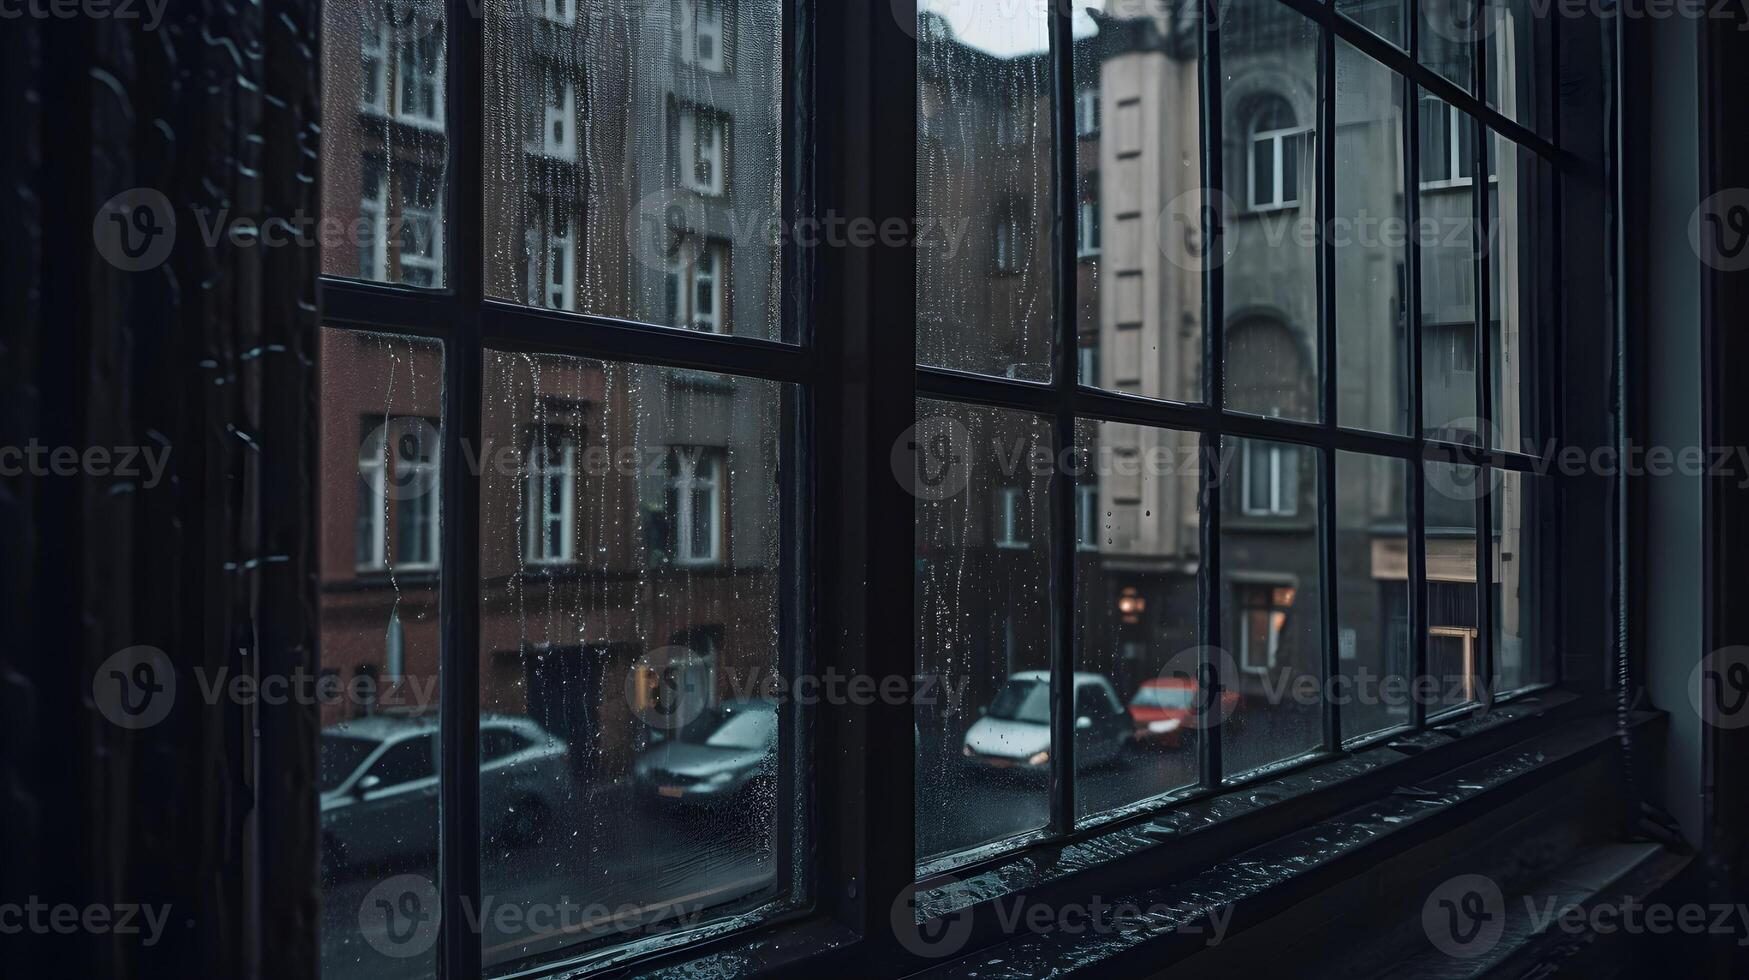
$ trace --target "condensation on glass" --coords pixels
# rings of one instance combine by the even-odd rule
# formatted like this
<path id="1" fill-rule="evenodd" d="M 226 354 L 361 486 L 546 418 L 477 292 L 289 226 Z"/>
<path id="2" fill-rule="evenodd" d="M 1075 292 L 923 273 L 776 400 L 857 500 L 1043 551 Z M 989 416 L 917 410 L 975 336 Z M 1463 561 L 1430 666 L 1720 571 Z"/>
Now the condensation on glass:
<path id="1" fill-rule="evenodd" d="M 614 944 L 683 927 L 789 895 L 799 792 L 780 764 L 780 740 L 796 738 L 780 633 L 780 505 L 786 408 L 793 393 L 778 383 L 713 373 L 558 356 L 487 351 L 482 442 L 480 701 L 482 890 L 525 909 L 575 899 L 586 907 L 562 929 L 508 928 L 488 920 L 482 942 L 488 974 L 510 972 L 580 943 Z"/>
<path id="2" fill-rule="evenodd" d="M 1074 59 L 1078 189 L 1074 226 L 1077 237 L 1077 346 L 1075 368 L 1080 385 L 1181 402 L 1200 402 L 1203 348 L 1202 271 L 1217 255 L 1209 248 L 1200 152 L 1199 44 L 1162 44 L 1151 6 L 1115 3 L 1098 25 L 1076 31 Z"/>
<path id="3" fill-rule="evenodd" d="M 435 972 L 435 927 L 423 927 L 419 914 L 437 911 L 438 767 L 440 484 L 444 350 L 439 342 L 325 328 L 320 335 L 319 539 L 320 719 L 318 758 L 322 907 L 320 934 L 320 970 L 325 978 L 419 977 Z"/>
<path id="4" fill-rule="evenodd" d="M 1048 774 L 1051 770 L 1050 565 L 1055 540 L 1049 506 L 1050 465 L 1040 465 L 1037 453 L 1051 453 L 1051 425 L 1045 417 L 1016 411 L 922 399 L 917 403 L 915 504 L 917 668 L 921 691 L 916 708 L 916 855 L 923 867 L 939 857 L 1043 828 L 1049 820 Z"/>
<path id="5" fill-rule="evenodd" d="M 1474 44 L 1480 34 L 1483 12 L 1493 6 L 1484 7 L 1470 0 L 1411 0 L 1417 12 L 1419 60 L 1423 65 L 1444 76 L 1465 90 L 1471 90 L 1474 84 Z"/>
<path id="6" fill-rule="evenodd" d="M 1229 780 L 1270 764 L 1300 757 L 1322 745 L 1323 699 L 1301 697 L 1308 678 L 1322 691 L 1324 636 L 1320 542 L 1321 451 L 1311 447 L 1262 440 L 1224 437 L 1222 462 L 1221 577 L 1224 643 L 1218 659 L 1224 688 L 1238 695 L 1222 726 L 1224 773 Z"/>
<path id="7" fill-rule="evenodd" d="M 1329 229 L 1335 257 L 1336 288 L 1335 293 L 1338 421 L 1343 427 L 1407 434 L 1410 423 L 1406 258 L 1408 227 L 1406 220 L 1403 115 L 1403 83 L 1400 77 L 1340 39 L 1336 41 L 1336 146 L 1335 200 Z"/>
<path id="8" fill-rule="evenodd" d="M 1353 739 L 1411 723 L 1412 703 L 1406 699 L 1413 673 L 1409 578 L 1408 461 L 1341 451 L 1336 456 L 1336 599 L 1338 626 L 1338 668 L 1342 678 L 1340 720 L 1343 739 Z"/>
<path id="9" fill-rule="evenodd" d="M 1236 0 L 1221 28 L 1222 123 L 1229 136 L 1223 149 L 1228 204 L 1225 225 L 1231 255 L 1221 266 L 1225 316 L 1225 408 L 1246 413 L 1307 420 L 1320 418 L 1317 213 L 1316 208 L 1319 36 L 1315 23 L 1275 0 Z"/>
<path id="10" fill-rule="evenodd" d="M 1538 354 L 1554 320 L 1552 305 L 1556 290 L 1551 256 L 1555 245 L 1546 214 L 1552 214 L 1552 183 L 1547 162 L 1496 134 L 1494 139 L 1497 176 L 1488 184 L 1489 219 L 1486 260 L 1490 293 L 1489 320 L 1491 387 L 1490 430 L 1493 447 L 1534 455 L 1543 454 L 1547 426 L 1539 407 L 1546 403 L 1544 373 Z"/>
<path id="11" fill-rule="evenodd" d="M 1557 680 L 1558 653 L 1549 550 L 1545 543 L 1548 528 L 1553 526 L 1548 495 L 1554 491 L 1541 477 L 1509 470 L 1502 473 L 1492 501 L 1492 577 L 1494 593 L 1494 691 L 1504 693 Z"/>
<path id="12" fill-rule="evenodd" d="M 354 2 L 324 4 L 323 31 L 322 219 L 318 228 L 324 274 L 427 288 L 445 287 L 445 200 L 446 183 L 445 48 L 447 27 L 441 2 Z"/>
<path id="13" fill-rule="evenodd" d="M 485 21 L 485 270 L 487 294 L 504 300 L 713 333 L 782 340 L 782 243 L 790 237 L 806 245 L 829 229 L 786 229 L 783 205 L 782 122 L 786 82 L 783 3 L 779 0 L 537 1 L 487 6 Z"/>
<path id="14" fill-rule="evenodd" d="M 1475 441 L 1477 432 L 1476 239 L 1473 118 L 1425 91 L 1418 93 L 1419 159 L 1418 187 L 1420 219 L 1414 232 L 1420 245 L 1420 338 L 1424 436 L 1463 444 Z"/>
<path id="15" fill-rule="evenodd" d="M 1052 321 L 1054 254 L 1049 30 L 1050 16 L 1044 3 L 970 4 L 927 0 L 919 5 L 917 26 L 917 355 L 919 364 L 1039 382 L 1051 381 L 1054 350 Z"/>
<path id="16" fill-rule="evenodd" d="M 1104 814 L 1199 781 L 1197 740 L 1216 717 L 1201 710 L 1199 683 L 1199 487 L 1200 439 L 1196 433 L 1118 422 L 1079 420 L 1076 429 L 1075 566 L 1076 670 L 1088 676 L 1078 692 L 1075 791 L 1077 817 Z M 1117 696 L 1116 724 L 1104 695 L 1109 691 Z"/>
<path id="17" fill-rule="evenodd" d="M 1422 694 L 1429 712 L 1477 701 L 1484 651 L 1479 629 L 1478 530 L 1478 505 L 1489 492 L 1488 480 L 1498 480 L 1498 471 L 1469 465 L 1430 461 L 1425 463 L 1426 488 L 1424 498 L 1426 610 L 1426 677 Z"/>

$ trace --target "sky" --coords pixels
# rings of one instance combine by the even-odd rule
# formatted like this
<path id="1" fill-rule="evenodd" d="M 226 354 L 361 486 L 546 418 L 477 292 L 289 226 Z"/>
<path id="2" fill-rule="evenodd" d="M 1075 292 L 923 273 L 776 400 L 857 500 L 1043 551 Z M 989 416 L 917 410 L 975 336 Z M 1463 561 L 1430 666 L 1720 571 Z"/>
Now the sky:
<path id="1" fill-rule="evenodd" d="M 1052 0 L 917 0 L 919 12 L 931 11 L 942 14 L 947 20 L 957 38 L 968 45 L 1003 57 L 1046 50 L 1048 46 L 1046 12 Z M 1095 26 L 1084 10 L 1105 8 L 1108 0 L 1075 0 L 1075 34 L 1080 37 L 1095 33 Z"/>

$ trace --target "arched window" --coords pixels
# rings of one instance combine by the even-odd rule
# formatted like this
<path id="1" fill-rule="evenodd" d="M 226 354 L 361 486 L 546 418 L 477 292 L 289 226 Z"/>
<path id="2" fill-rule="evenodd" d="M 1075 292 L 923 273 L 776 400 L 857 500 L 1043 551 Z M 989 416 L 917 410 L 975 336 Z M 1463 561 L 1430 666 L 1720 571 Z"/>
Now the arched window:
<path id="1" fill-rule="evenodd" d="M 1271 96 L 1257 101 L 1250 116 L 1249 139 L 1250 152 L 1249 173 L 1250 201 L 1253 208 L 1287 207 L 1297 204 L 1302 160 L 1309 131 L 1299 125 L 1292 108 L 1284 98 Z"/>

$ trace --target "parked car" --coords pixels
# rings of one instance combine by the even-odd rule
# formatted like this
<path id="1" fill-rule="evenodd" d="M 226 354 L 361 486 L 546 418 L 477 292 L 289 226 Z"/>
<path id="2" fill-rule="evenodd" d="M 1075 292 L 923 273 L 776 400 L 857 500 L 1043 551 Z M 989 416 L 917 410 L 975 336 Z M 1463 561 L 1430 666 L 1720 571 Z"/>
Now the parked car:
<path id="1" fill-rule="evenodd" d="M 1196 679 L 1184 677 L 1159 677 L 1144 681 L 1130 701 L 1128 712 L 1133 723 L 1135 740 L 1165 746 L 1180 746 L 1185 732 L 1213 722 L 1214 718 L 1205 720 L 1198 718 L 1198 714 L 1211 714 L 1207 705 L 1199 709 L 1201 694 Z M 1244 700 L 1237 691 L 1224 688 L 1221 692 L 1222 709 L 1217 716 L 1237 725 Z"/>
<path id="2" fill-rule="evenodd" d="M 1029 671 L 1013 674 L 964 737 L 962 755 L 969 765 L 998 769 L 1046 770 L 1050 762 L 1050 672 Z M 1132 737 L 1132 725 L 1111 682 L 1101 674 L 1078 672 L 1073 675 L 1075 708 L 1075 761 L 1077 769 L 1116 761 Z"/>
<path id="3" fill-rule="evenodd" d="M 328 867 L 365 866 L 434 850 L 438 808 L 437 720 L 430 717 L 372 716 L 328 728 L 321 734 L 319 754 L 320 813 L 324 860 Z M 528 718 L 488 714 L 480 717 L 481 811 L 484 829 L 496 839 L 516 844 L 536 842 L 551 815 L 558 811 L 572 790 L 568 745 Z"/>
<path id="4" fill-rule="evenodd" d="M 759 792 L 769 792 L 775 781 L 777 766 L 778 720 L 776 703 L 766 699 L 731 699 L 706 710 L 669 739 L 641 754 L 634 764 L 634 780 L 646 800 L 679 804 L 734 805 Z"/>

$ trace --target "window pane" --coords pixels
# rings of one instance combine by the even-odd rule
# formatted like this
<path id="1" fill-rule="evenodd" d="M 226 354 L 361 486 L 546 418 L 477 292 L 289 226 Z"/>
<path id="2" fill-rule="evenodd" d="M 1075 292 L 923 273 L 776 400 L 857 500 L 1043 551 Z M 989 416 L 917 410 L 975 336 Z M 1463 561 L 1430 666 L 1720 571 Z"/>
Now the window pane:
<path id="1" fill-rule="evenodd" d="M 1495 691 L 1505 692 L 1557 680 L 1557 657 L 1550 552 L 1543 546 L 1545 529 L 1553 526 L 1547 495 L 1553 490 L 1540 477 L 1509 471 L 1500 473 L 1500 488 L 1493 496 L 1493 554 Z"/>
<path id="2" fill-rule="evenodd" d="M 439 623 L 437 571 L 438 461 L 442 423 L 443 347 L 436 342 L 325 328 L 320 335 L 320 671 L 325 687 L 320 689 L 319 769 L 322 896 L 321 971 L 326 978 L 432 975 L 436 968 L 435 924 L 421 925 L 418 916 L 436 911 L 438 818 L 437 779 L 433 759 L 439 671 Z"/>
<path id="3" fill-rule="evenodd" d="M 1548 63 L 1537 64 L 1537 49 L 1542 42 L 1543 23 L 1528 0 L 1497 0 L 1483 8 L 1485 20 L 1479 28 L 1486 33 L 1487 57 L 1491 69 L 1486 102 L 1506 116 L 1534 130 L 1545 130 L 1549 127 L 1541 109 L 1543 97 L 1541 78 L 1547 76 Z"/>
<path id="4" fill-rule="evenodd" d="M 918 78 L 917 213 L 919 241 L 917 272 L 918 359 L 920 364 L 1037 381 L 1050 381 L 1053 350 L 1051 319 L 1053 262 L 1050 68 L 1047 54 L 1049 19 L 1045 3 L 920 4 L 917 38 Z"/>
<path id="5" fill-rule="evenodd" d="M 1338 367 L 1338 420 L 1342 426 L 1406 434 L 1409 428 L 1405 239 L 1408 230 L 1404 211 L 1402 103 L 1403 84 L 1401 78 L 1341 40 L 1336 41 L 1336 132 L 1335 217 L 1330 229 L 1336 256 L 1336 336 Z"/>
<path id="6" fill-rule="evenodd" d="M 782 0 L 612 2 L 580 4 L 574 19 L 546 16 L 538 6 L 488 5 L 485 27 L 486 282 L 490 296 L 667 326 L 781 340 L 782 117 L 786 80 Z M 574 281 L 568 300 L 540 287 L 547 282 Z M 562 229 L 576 228 L 564 250 L 552 248 Z M 542 264 L 569 262 L 562 276 Z"/>
<path id="7" fill-rule="evenodd" d="M 445 221 L 443 210 L 446 176 L 444 25 L 442 4 L 333 3 L 324 5 L 322 59 L 324 106 L 322 134 L 322 272 L 331 275 L 433 288 L 445 286 Z"/>
<path id="8" fill-rule="evenodd" d="M 1224 455 L 1223 485 L 1234 488 L 1245 480 L 1268 487 L 1269 509 L 1262 513 L 1234 506 L 1235 491 L 1226 491 L 1220 545 L 1227 654 L 1221 658 L 1224 687 L 1240 695 L 1231 717 L 1223 727 L 1225 773 L 1229 779 L 1274 762 L 1295 758 L 1322 745 L 1322 704 L 1294 696 L 1296 678 L 1322 679 L 1324 641 L 1317 502 L 1320 498 L 1318 450 L 1287 444 L 1227 437 L 1225 443 L 1239 451 Z M 1247 476 L 1234 469 L 1257 469 Z"/>
<path id="9" fill-rule="evenodd" d="M 1153 12 L 1118 6 L 1099 22 L 1076 20 L 1075 84 L 1101 104 L 1100 129 L 1079 143 L 1081 199 L 1095 201 L 1100 242 L 1099 254 L 1083 258 L 1078 267 L 1078 329 L 1082 351 L 1092 350 L 1094 372 L 1081 383 L 1116 391 L 1183 402 L 1201 402 L 1201 364 L 1203 355 L 1202 270 L 1225 255 L 1208 251 L 1199 142 L 1200 119 L 1198 46 L 1169 50 L 1153 40 Z"/>
<path id="10" fill-rule="evenodd" d="M 1488 262 L 1490 282 L 1491 382 L 1492 387 L 1491 428 L 1495 447 L 1533 454 L 1540 454 L 1547 427 L 1538 408 L 1542 403 L 1538 390 L 1545 372 L 1537 356 L 1540 338 L 1553 322 L 1552 299 L 1557 289 L 1550 261 L 1554 246 L 1552 231 L 1542 216 L 1551 214 L 1552 184 L 1548 164 L 1531 152 L 1518 148 L 1503 137 L 1493 136 L 1499 167 L 1499 179 L 1489 185 L 1490 223 Z"/>
<path id="11" fill-rule="evenodd" d="M 799 839 L 792 813 L 802 795 L 779 761 L 779 737 L 796 738 L 792 710 L 772 680 L 794 676 L 780 645 L 780 470 L 789 390 L 776 383 L 717 374 L 593 360 L 489 351 L 486 356 L 482 507 L 481 731 L 519 736 L 530 747 L 481 768 L 483 891 L 501 903 L 533 907 L 588 897 L 584 913 L 562 929 L 488 921 L 483 943 L 488 974 L 553 958 L 564 946 L 630 940 L 785 897 Z M 569 561 L 537 564 L 524 560 L 529 447 L 567 441 L 577 448 Z"/>
<path id="12" fill-rule="evenodd" d="M 1424 428 L 1426 437 L 1463 442 L 1473 441 L 1477 429 L 1476 372 L 1475 205 L 1473 181 L 1467 177 L 1449 180 L 1445 175 L 1460 172 L 1449 166 L 1430 175 L 1424 164 L 1420 190 L 1420 223 L 1415 233 L 1421 246 L 1421 348 Z M 1430 124 L 1451 126 L 1452 112 L 1444 102 L 1424 97 L 1422 123 L 1424 148 Z M 1457 139 L 1448 139 L 1444 145 L 1453 160 L 1464 160 L 1466 175 L 1471 169 Z M 1455 131 L 1460 135 L 1472 126 L 1472 120 L 1459 112 Z"/>
<path id="13" fill-rule="evenodd" d="M 1402 697 L 1413 674 L 1408 578 L 1407 501 L 1408 464 L 1405 460 L 1337 452 L 1336 535 L 1339 668 L 1345 680 L 1347 699 L 1340 704 L 1342 736 L 1350 739 L 1408 723 L 1411 719 L 1410 703 Z"/>
<path id="14" fill-rule="evenodd" d="M 1049 718 L 1049 571 L 1054 538 L 1049 532 L 1049 468 L 1034 466 L 1031 451 L 1051 449 L 1051 423 L 1044 417 L 1007 410 L 919 399 L 915 429 L 916 613 L 918 620 L 918 675 L 941 696 L 917 699 L 916 851 L 920 862 L 1043 827 L 1049 821 L 1048 762 L 1052 745 Z M 1030 530 L 1020 546 L 1004 546 L 1010 526 Z"/>
<path id="15" fill-rule="evenodd" d="M 1433 699 L 1427 706 L 1430 712 L 1476 700 L 1482 653 L 1479 634 L 1477 561 L 1478 557 L 1477 501 L 1486 493 L 1485 472 L 1478 467 L 1438 462 L 1427 462 L 1424 506 L 1426 537 L 1425 570 L 1427 593 L 1427 674 L 1432 684 Z"/>
<path id="16" fill-rule="evenodd" d="M 1319 418 L 1318 256 L 1314 189 L 1318 92 L 1318 32 L 1314 23 L 1275 0 L 1237 0 L 1222 28 L 1223 125 L 1251 146 L 1268 133 L 1269 153 L 1250 167 L 1245 156 L 1229 153 L 1225 162 L 1232 195 L 1250 178 L 1249 207 L 1226 217 L 1233 255 L 1222 265 L 1226 316 L 1225 406 L 1238 411 L 1299 419 Z"/>
<path id="17" fill-rule="evenodd" d="M 1473 46 L 1478 34 L 1478 16 L 1493 5 L 1484 5 L 1471 0 L 1414 0 L 1420 20 L 1419 43 L 1421 63 L 1468 90 L 1473 86 Z"/>
<path id="18" fill-rule="evenodd" d="M 1403 32 L 1403 0 L 1335 0 L 1338 11 L 1361 24 L 1401 48 L 1406 48 Z"/>
<path id="19" fill-rule="evenodd" d="M 1076 567 L 1077 670 L 1109 680 L 1125 709 L 1108 735 L 1101 712 L 1088 717 L 1096 724 L 1078 731 L 1076 785 L 1077 815 L 1101 813 L 1197 782 L 1200 775 L 1196 742 L 1206 716 L 1196 709 L 1198 666 L 1199 437 L 1193 433 L 1122 423 L 1080 420 L 1076 430 L 1077 458 L 1083 463 L 1076 487 L 1091 498 L 1093 535 L 1079 546 Z"/>

